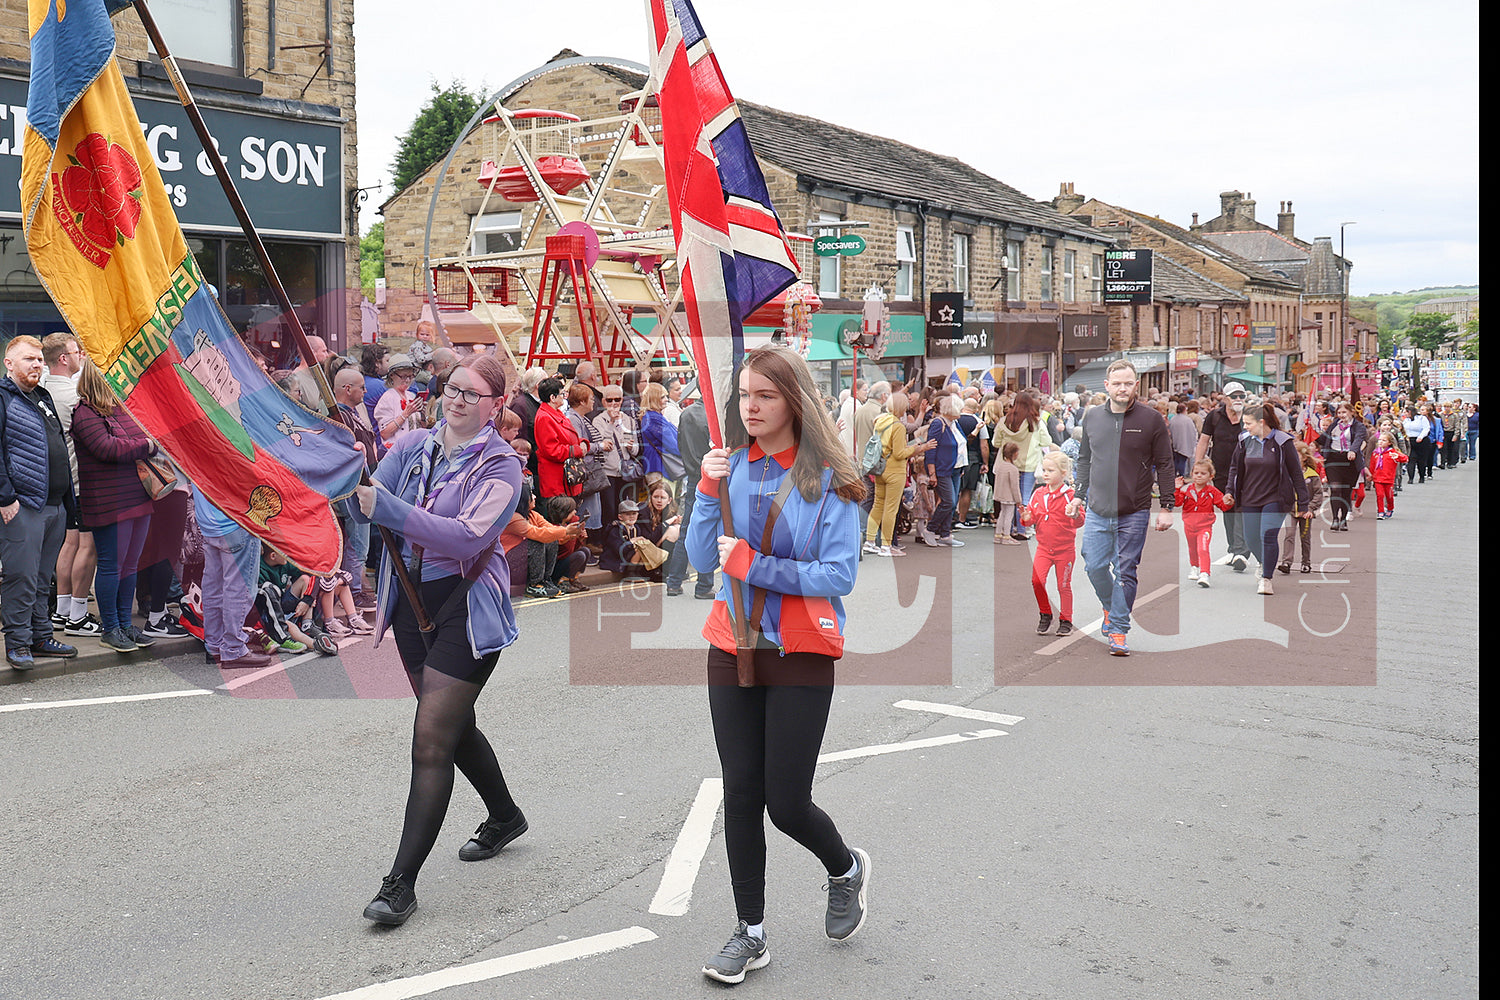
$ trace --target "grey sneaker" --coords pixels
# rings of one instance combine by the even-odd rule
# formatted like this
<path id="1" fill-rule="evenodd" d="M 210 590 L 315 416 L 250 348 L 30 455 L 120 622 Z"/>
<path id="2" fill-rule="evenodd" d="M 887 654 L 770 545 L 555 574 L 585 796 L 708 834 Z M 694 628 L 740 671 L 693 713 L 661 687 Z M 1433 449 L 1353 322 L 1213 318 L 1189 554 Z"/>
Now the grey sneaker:
<path id="1" fill-rule="evenodd" d="M 140 648 L 149 648 L 155 644 L 155 639 L 134 624 L 122 627 L 121 631 L 125 632 L 129 637 Z"/>
<path id="2" fill-rule="evenodd" d="M 725 983 L 736 984 L 744 980 L 748 971 L 762 968 L 769 964 L 770 958 L 767 940 L 763 937 L 757 937 L 748 933 L 746 923 L 742 920 L 737 923 L 735 931 L 718 954 L 703 967 L 702 971 L 705 976 Z"/>
<path id="3" fill-rule="evenodd" d="M 99 640 L 101 645 L 118 652 L 132 652 L 137 650 L 139 646 L 126 630 L 117 628 L 103 633 Z"/>
<path id="4" fill-rule="evenodd" d="M 851 877 L 830 877 L 825 887 L 829 893 L 825 928 L 828 937 L 835 940 L 845 940 L 857 933 L 863 925 L 866 915 L 867 892 L 871 867 L 868 854 L 863 849 L 855 848 L 850 850 L 858 863 L 858 871 Z"/>
<path id="5" fill-rule="evenodd" d="M 937 545 L 957 548 L 966 545 L 963 541 L 956 539 L 951 535 L 937 537 L 936 542 Z"/>

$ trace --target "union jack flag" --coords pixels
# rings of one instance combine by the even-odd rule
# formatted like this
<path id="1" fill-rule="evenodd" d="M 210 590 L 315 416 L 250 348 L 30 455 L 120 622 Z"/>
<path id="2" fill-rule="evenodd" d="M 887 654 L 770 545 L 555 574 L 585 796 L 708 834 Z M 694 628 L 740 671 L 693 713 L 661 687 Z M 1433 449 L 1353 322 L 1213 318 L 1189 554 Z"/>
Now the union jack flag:
<path id="1" fill-rule="evenodd" d="M 670 208 L 678 250 L 679 277 L 688 318 L 691 348 L 713 443 L 723 443 L 720 415 L 733 397 L 732 371 L 744 354 L 743 319 L 794 282 L 800 269 L 776 213 L 735 102 L 690 0 L 648 0 L 653 52 L 652 79 L 657 87 L 662 119 L 662 145 Z"/>

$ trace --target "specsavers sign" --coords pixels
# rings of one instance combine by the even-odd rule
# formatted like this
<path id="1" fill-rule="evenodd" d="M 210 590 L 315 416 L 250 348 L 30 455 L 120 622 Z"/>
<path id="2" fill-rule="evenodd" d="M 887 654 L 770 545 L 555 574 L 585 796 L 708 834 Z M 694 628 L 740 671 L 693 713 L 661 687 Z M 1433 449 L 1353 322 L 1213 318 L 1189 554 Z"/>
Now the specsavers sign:
<path id="1" fill-rule="evenodd" d="M 204 107 L 201 111 L 231 176 L 258 229 L 262 234 L 343 238 L 343 194 L 342 134 L 340 126 Z M 149 148 L 162 177 L 169 202 L 184 229 L 241 231 L 183 108 L 177 102 L 131 95 Z M 27 81 L 0 77 L 0 217 L 20 218 L 19 185 L 28 88 Z"/>

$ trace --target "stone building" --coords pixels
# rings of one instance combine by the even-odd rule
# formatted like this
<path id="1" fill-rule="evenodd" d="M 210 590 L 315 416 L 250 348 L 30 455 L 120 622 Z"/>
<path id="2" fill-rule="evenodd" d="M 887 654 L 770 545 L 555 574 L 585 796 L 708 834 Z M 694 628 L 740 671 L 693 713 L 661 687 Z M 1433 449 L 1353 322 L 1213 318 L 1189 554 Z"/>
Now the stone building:
<path id="1" fill-rule="evenodd" d="M 1066 321 L 1103 329 L 1105 320 L 1098 293 L 1103 255 L 1112 238 L 953 158 L 807 117 L 740 100 L 739 107 L 782 223 L 789 233 L 857 232 L 868 244 L 859 256 L 805 257 L 803 279 L 817 290 L 824 307 L 813 318 L 811 362 L 827 362 L 830 375 L 851 358 L 839 331 L 860 317 L 866 290 L 875 285 L 886 293 L 896 334 L 878 364 L 885 376 L 907 378 L 920 372 L 937 378 L 963 367 L 973 377 L 991 369 L 1002 386 L 1050 385 L 1058 376 L 1060 334 Z M 417 319 L 409 294 L 420 297 L 425 286 L 423 250 L 438 165 L 384 203 L 387 287 L 393 303 L 382 322 L 399 328 Z M 645 78 L 623 66 L 601 63 L 544 69 L 502 100 L 508 109 L 547 107 L 589 119 L 612 114 L 622 94 L 641 88 Z M 480 126 L 461 145 L 444 177 L 431 230 L 431 258 L 451 254 L 479 235 L 471 226 L 481 189 L 474 181 L 491 140 Z M 932 292 L 960 292 L 965 306 L 963 335 L 936 345 L 927 337 L 926 307 Z M 579 146 L 586 165 L 595 170 L 607 148 L 600 143 Z M 660 213 L 642 221 L 643 227 L 668 223 Z M 575 55 L 567 49 L 552 61 Z"/>
<path id="2" fill-rule="evenodd" d="M 1378 343 L 1367 331 L 1368 325 L 1345 316 L 1351 262 L 1334 251 L 1331 236 L 1318 236 L 1310 243 L 1296 236 L 1292 201 L 1280 202 L 1275 227 L 1256 220 L 1256 203 L 1251 197 L 1236 190 L 1221 192 L 1221 215 L 1200 224 L 1195 212 L 1190 230 L 1229 251 L 1301 286 L 1302 327 L 1306 333 L 1300 346 L 1304 368 L 1303 380 L 1314 380 L 1325 370 L 1344 369 L 1353 353 L 1373 361 Z"/>
<path id="3" fill-rule="evenodd" d="M 151 10 L 216 140 L 241 195 L 307 331 L 340 348 L 358 339 L 359 237 L 347 202 L 357 186 L 353 0 L 152 0 Z M 231 319 L 253 345 L 284 363 L 292 348 L 278 317 L 280 312 L 196 136 L 133 9 L 115 15 L 118 61 L 189 246 Z M 0 340 L 20 334 L 42 335 L 62 328 L 61 318 L 31 271 L 22 233 L 19 178 L 30 65 L 26 0 L 0 0 L 0 116 L 8 120 L 0 125 L 0 255 L 6 280 L 0 287 Z"/>
<path id="4" fill-rule="evenodd" d="M 1304 362 L 1300 283 L 1221 247 L 1205 235 L 1175 226 L 1162 219 L 1075 195 L 1067 184 L 1056 203 L 1060 211 L 1117 235 L 1124 246 L 1152 249 L 1159 271 L 1169 282 L 1151 305 L 1130 306 L 1110 311 L 1110 341 L 1124 351 L 1138 348 L 1176 352 L 1186 348 L 1201 350 L 1197 369 L 1206 384 L 1216 386 L 1229 379 L 1289 388 L 1295 384 L 1295 367 Z"/>

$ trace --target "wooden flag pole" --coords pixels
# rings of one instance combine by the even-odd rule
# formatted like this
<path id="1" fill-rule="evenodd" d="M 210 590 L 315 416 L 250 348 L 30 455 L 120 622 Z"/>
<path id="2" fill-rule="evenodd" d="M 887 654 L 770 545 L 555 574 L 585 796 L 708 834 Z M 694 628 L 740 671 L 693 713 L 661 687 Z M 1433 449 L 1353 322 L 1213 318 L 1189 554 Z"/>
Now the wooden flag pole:
<path id="1" fill-rule="evenodd" d="M 335 399 L 324 370 L 316 361 L 299 318 L 227 169 L 218 153 L 211 134 L 183 79 L 175 58 L 169 52 L 158 27 L 144 0 L 131 1 L 187 115 L 248 242 L 254 251 L 283 315 L 287 320 L 300 355 L 314 379 L 329 415 L 349 425 Z M 433 627 L 400 554 L 401 548 L 390 529 L 377 525 L 400 584 L 412 606 L 422 631 L 431 631 Z M 368 472 L 361 470 L 361 485 L 372 485 Z"/>

